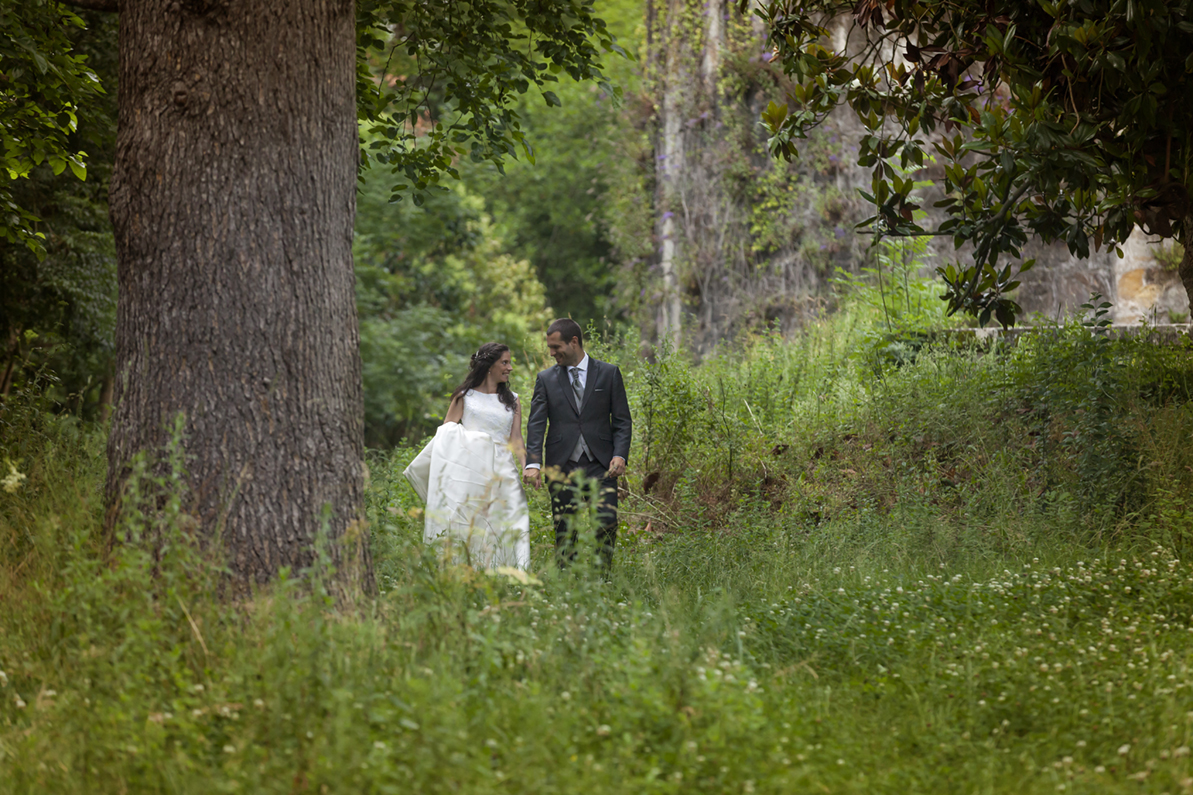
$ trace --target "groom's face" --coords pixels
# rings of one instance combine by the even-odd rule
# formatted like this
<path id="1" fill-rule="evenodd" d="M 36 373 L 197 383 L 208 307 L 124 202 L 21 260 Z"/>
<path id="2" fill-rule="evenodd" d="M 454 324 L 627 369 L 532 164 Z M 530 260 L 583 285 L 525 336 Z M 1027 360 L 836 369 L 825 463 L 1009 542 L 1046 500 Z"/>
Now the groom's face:
<path id="1" fill-rule="evenodd" d="M 565 343 L 559 331 L 547 335 L 547 343 L 549 351 L 559 365 L 569 367 L 577 364 L 583 359 L 583 347 L 575 336 Z"/>

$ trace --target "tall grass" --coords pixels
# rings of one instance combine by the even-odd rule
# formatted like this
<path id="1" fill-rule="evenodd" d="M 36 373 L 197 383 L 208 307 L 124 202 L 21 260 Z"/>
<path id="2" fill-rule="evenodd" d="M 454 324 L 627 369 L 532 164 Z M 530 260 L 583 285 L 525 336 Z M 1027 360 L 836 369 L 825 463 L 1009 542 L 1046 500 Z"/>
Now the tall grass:
<path id="1" fill-rule="evenodd" d="M 400 474 L 413 449 L 371 455 L 368 506 L 380 595 L 348 605 L 330 595 L 327 561 L 308 572 L 289 572 L 250 600 L 230 602 L 219 593 L 219 562 L 190 544 L 179 456 L 139 469 L 134 510 L 112 544 L 101 536 L 102 429 L 48 416 L 32 396 L 5 404 L 0 454 L 27 477 L 0 496 L 0 792 L 1050 792 L 1178 792 L 1193 789 L 1189 667 L 1193 660 L 1193 569 L 1184 560 L 1193 532 L 1189 350 L 1138 339 L 1103 342 L 1077 322 L 1004 349 L 953 343 L 911 323 L 889 339 L 875 334 L 874 304 L 860 300 L 792 341 L 762 334 L 695 364 L 677 354 L 644 361 L 633 338 L 595 341 L 590 351 L 623 366 L 637 423 L 612 582 L 582 564 L 561 574 L 551 566 L 550 518 L 544 493 L 531 493 L 533 570 L 526 581 L 443 564 L 421 541 L 420 506 Z M 150 533 L 163 556 L 135 542 Z"/>

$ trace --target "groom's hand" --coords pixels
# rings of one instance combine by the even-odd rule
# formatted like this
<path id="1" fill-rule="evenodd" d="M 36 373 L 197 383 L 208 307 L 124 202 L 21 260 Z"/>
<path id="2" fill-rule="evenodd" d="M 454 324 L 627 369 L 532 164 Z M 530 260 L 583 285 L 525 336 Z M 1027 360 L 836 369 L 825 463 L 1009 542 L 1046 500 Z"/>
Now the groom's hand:
<path id="1" fill-rule="evenodd" d="M 607 476 L 608 477 L 614 478 L 622 476 L 626 470 L 626 460 L 619 456 L 614 456 L 611 460 Z"/>
<path id="2" fill-rule="evenodd" d="M 525 468 L 523 472 L 523 478 L 525 482 L 533 486 L 536 490 L 541 488 L 541 469 L 536 467 L 529 468 Z"/>

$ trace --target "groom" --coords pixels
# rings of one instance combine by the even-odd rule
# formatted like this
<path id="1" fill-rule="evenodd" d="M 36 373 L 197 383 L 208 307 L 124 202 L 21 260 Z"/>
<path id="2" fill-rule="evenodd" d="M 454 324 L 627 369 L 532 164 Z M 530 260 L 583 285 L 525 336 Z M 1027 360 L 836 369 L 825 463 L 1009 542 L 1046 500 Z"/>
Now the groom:
<path id="1" fill-rule="evenodd" d="M 584 352 L 582 328 L 572 319 L 558 319 L 547 328 L 547 345 L 558 366 L 539 373 L 534 388 L 527 428 L 527 463 L 522 477 L 537 489 L 541 487 L 541 466 L 558 467 L 564 477 L 578 471 L 599 482 L 597 546 L 604 568 L 610 567 L 617 529 L 617 478 L 625 472 L 631 439 L 632 422 L 621 374 L 616 366 L 593 359 Z M 571 520 L 578 507 L 579 491 L 571 479 L 549 480 L 555 526 L 555 550 L 560 567 L 575 558 L 576 531 Z M 546 435 L 545 462 L 543 455 L 544 431 Z"/>

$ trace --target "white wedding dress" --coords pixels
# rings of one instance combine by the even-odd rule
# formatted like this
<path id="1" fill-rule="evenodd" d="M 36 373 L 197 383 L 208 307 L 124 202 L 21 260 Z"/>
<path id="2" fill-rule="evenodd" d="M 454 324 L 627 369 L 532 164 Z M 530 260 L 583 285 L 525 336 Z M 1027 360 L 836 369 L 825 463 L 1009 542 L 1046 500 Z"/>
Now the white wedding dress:
<path id="1" fill-rule="evenodd" d="M 451 559 L 480 568 L 514 567 L 525 570 L 529 567 L 529 516 L 527 503 L 509 441 L 514 415 L 500 400 L 499 396 L 469 390 L 463 397 L 463 414 L 461 423 L 445 423 L 404 472 L 406 477 L 425 502 L 424 540 L 429 542 L 444 540 Z"/>

